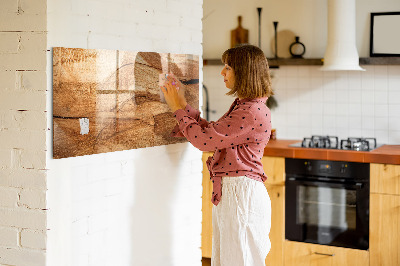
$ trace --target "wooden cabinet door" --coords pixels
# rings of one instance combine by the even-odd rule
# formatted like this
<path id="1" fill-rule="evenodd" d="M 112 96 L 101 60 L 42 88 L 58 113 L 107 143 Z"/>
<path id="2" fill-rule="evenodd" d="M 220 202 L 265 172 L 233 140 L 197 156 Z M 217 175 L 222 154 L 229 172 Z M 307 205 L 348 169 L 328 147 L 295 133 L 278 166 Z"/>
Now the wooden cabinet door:
<path id="1" fill-rule="evenodd" d="M 285 246 L 285 261 L 284 265 L 287 266 L 369 266 L 369 255 L 368 251 L 345 248 L 321 245 L 290 241 L 286 240 L 284 244 Z"/>
<path id="2" fill-rule="evenodd" d="M 271 230 L 269 236 L 271 243 L 271 249 L 268 254 L 266 258 L 266 266 L 272 266 L 283 265 L 284 236 L 285 234 L 285 225 L 284 221 L 285 215 L 284 209 L 285 211 L 285 187 L 265 184 L 271 201 Z"/>
<path id="3" fill-rule="evenodd" d="M 370 163 L 370 189 L 371 193 L 379 193 L 396 195 L 400 195 L 400 165 L 380 164 L 374 164 Z"/>
<path id="4" fill-rule="evenodd" d="M 265 183 L 267 184 L 280 185 L 284 185 L 285 183 L 285 158 L 281 157 L 276 157 L 264 156 L 261 161 L 263 166 L 264 171 L 268 178 L 267 179 Z"/>
<path id="5" fill-rule="evenodd" d="M 208 157 L 214 154 L 210 152 L 205 152 L 202 157 L 203 165 L 203 179 L 202 184 L 203 188 L 202 197 L 202 233 L 201 237 L 202 247 L 202 257 L 211 258 L 212 250 L 212 207 L 213 205 L 211 201 L 212 191 L 212 184 L 210 181 L 210 175 L 206 163 Z"/>
<path id="6" fill-rule="evenodd" d="M 370 256 L 371 266 L 378 266 L 382 265 L 387 266 L 396 266 L 400 265 L 400 196 L 394 195 L 390 195 L 376 194 L 372 193 L 370 197 Z"/>

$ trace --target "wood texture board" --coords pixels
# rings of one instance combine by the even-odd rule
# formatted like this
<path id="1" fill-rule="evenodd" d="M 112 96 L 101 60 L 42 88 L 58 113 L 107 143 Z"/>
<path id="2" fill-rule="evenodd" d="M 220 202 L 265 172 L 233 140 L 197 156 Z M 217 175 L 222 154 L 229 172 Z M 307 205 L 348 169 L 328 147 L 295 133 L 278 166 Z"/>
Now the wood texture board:
<path id="1" fill-rule="evenodd" d="M 197 55 L 146 52 L 134 52 L 114 50 L 103 50 L 54 47 L 53 52 L 53 158 L 63 158 L 163 145 L 186 142 L 186 138 L 177 138 L 169 136 L 176 123 L 176 121 L 164 100 L 159 85 L 159 74 L 173 73 L 183 84 L 187 101 L 194 108 L 199 109 L 199 59 Z"/>

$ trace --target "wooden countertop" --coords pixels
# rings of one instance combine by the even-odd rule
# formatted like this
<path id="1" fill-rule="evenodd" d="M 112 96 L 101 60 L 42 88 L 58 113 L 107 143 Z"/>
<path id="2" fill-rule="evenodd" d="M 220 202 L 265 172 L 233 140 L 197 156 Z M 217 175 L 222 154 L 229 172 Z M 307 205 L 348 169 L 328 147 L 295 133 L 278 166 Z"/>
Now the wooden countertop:
<path id="1" fill-rule="evenodd" d="M 378 148 L 368 152 L 362 151 L 340 150 L 310 148 L 290 147 L 289 145 L 302 141 L 300 140 L 270 140 L 264 151 L 264 156 L 271 156 L 291 158 L 311 159 L 322 160 L 347 161 L 356 162 L 374 163 L 395 164 L 400 164 L 400 145 L 384 145 Z"/>

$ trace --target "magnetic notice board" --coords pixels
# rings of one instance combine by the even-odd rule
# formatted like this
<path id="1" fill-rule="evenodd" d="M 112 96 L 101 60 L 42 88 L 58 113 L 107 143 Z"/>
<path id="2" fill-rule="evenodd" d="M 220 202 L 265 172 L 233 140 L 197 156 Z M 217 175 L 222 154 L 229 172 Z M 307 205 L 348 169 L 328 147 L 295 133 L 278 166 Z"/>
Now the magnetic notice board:
<path id="1" fill-rule="evenodd" d="M 400 56 L 400 11 L 398 12 L 391 12 L 371 13 L 370 45 L 370 57 L 385 56 Z"/>

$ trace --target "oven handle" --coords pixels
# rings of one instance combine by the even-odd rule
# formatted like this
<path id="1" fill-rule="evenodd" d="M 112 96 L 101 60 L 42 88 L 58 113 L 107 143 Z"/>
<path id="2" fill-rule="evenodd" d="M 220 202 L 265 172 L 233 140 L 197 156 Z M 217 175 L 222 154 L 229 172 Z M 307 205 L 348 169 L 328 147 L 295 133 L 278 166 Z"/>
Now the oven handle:
<path id="1" fill-rule="evenodd" d="M 363 183 L 361 182 L 351 183 L 341 182 L 323 181 L 319 180 L 313 181 L 305 180 L 301 178 L 293 177 L 289 177 L 288 176 L 287 181 L 292 181 L 306 185 L 314 185 L 323 184 L 327 185 L 331 184 L 335 185 L 339 185 L 350 188 L 356 189 L 360 189 L 363 187 Z"/>

